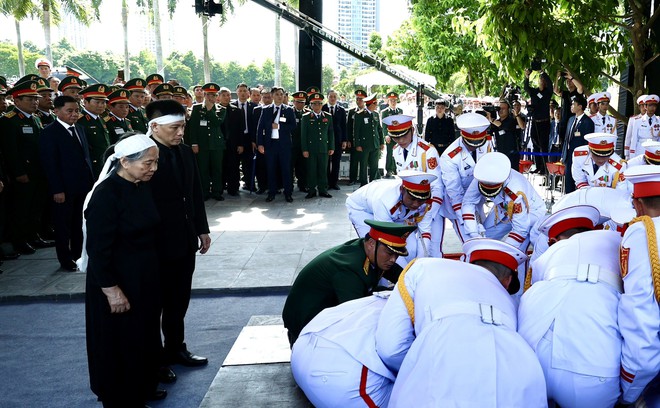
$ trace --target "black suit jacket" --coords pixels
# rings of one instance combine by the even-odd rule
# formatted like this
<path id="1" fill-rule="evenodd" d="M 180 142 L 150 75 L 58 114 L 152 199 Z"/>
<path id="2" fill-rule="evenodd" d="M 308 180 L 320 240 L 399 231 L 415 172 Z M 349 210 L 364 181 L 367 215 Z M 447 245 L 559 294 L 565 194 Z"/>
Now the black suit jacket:
<path id="1" fill-rule="evenodd" d="M 279 129 L 279 143 L 282 149 L 291 149 L 292 143 L 292 133 L 296 126 L 296 118 L 293 109 L 283 104 L 281 106 Z M 274 106 L 272 105 L 261 108 L 261 114 L 258 122 L 257 131 L 257 145 L 263 145 L 266 153 L 273 142 L 271 138 L 272 124 L 274 120 Z"/>
<path id="2" fill-rule="evenodd" d="M 583 136 L 594 132 L 595 128 L 593 120 L 584 113 L 577 124 L 575 131 L 573 133 L 572 131 L 576 116 L 571 117 L 568 122 L 564 142 L 562 157 L 564 163 L 567 163 L 567 160 L 571 161 L 572 155 L 575 148 L 587 144 L 587 143 Z"/>
<path id="3" fill-rule="evenodd" d="M 247 149 L 251 147 L 251 144 L 253 140 L 253 135 L 255 131 L 256 124 L 254 124 L 252 118 L 254 109 L 257 105 L 252 102 L 248 100 L 247 103 L 247 122 L 240 107 L 240 102 L 237 100 L 231 102 L 231 104 L 237 108 L 239 113 L 241 113 L 240 118 L 240 140 L 242 141 L 242 145 Z M 247 123 L 247 134 L 245 131 L 246 121 Z M 236 120 L 239 120 L 238 116 Z"/>
<path id="4" fill-rule="evenodd" d="M 335 151 L 340 151 L 342 143 L 347 141 L 347 124 L 346 111 L 343 107 L 336 103 L 335 108 L 335 112 L 333 118 L 333 122 L 335 146 Z M 322 110 L 326 112 L 330 112 L 328 104 L 323 104 Z"/>
<path id="5" fill-rule="evenodd" d="M 154 198 L 161 220 L 158 232 L 158 247 L 161 259 L 177 259 L 195 253 L 198 248 L 198 236 L 209 232 L 198 169 L 192 150 L 189 145 L 181 144 L 172 148 L 168 148 L 154 139 L 159 149 L 159 166 L 150 182 Z M 172 155 L 176 154 L 176 150 L 180 151 L 176 157 L 178 172 L 175 172 Z"/>
<path id="6" fill-rule="evenodd" d="M 94 179 L 88 144 L 83 126 L 75 125 L 76 132 L 81 143 L 74 139 L 67 129 L 57 121 L 55 121 L 42 130 L 39 142 L 39 146 L 41 161 L 48 180 L 49 190 L 51 194 L 63 193 L 68 194 L 86 194 L 92 187 Z"/>

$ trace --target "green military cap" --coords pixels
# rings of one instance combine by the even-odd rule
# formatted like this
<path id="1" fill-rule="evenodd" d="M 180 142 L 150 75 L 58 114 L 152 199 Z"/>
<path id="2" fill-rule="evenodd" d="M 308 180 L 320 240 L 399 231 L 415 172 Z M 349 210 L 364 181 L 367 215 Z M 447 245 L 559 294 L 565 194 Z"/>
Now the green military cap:
<path id="1" fill-rule="evenodd" d="M 316 86 L 311 86 L 306 89 L 306 92 L 308 95 L 314 93 L 320 93 L 320 88 Z"/>
<path id="2" fill-rule="evenodd" d="M 156 87 L 153 91 L 153 95 L 158 96 L 156 97 L 163 95 L 172 95 L 173 93 L 173 86 L 167 83 L 162 83 Z"/>
<path id="3" fill-rule="evenodd" d="M 39 75 L 30 74 L 26 75 L 15 82 L 15 85 L 17 85 L 23 82 L 28 81 L 37 81 L 37 79 L 41 77 L 37 76 Z"/>
<path id="4" fill-rule="evenodd" d="M 173 88 L 173 95 L 176 96 L 184 97 L 187 95 L 187 91 L 184 87 L 180 86 L 176 86 L 174 87 Z"/>
<path id="5" fill-rule="evenodd" d="M 162 75 L 156 74 L 152 74 L 146 77 L 147 86 L 148 85 L 156 84 L 158 85 L 164 83 L 164 79 Z"/>
<path id="6" fill-rule="evenodd" d="M 81 89 L 83 88 L 81 79 L 75 76 L 68 76 L 64 78 L 63 78 L 60 83 L 59 82 L 58 89 L 59 91 L 63 91 L 69 88 L 74 88 Z"/>
<path id="7" fill-rule="evenodd" d="M 406 248 L 406 240 L 409 234 L 413 232 L 417 227 L 413 225 L 404 225 L 396 223 L 371 220 L 364 220 L 365 223 L 371 227 L 369 234 L 370 237 L 388 247 L 393 252 L 401 256 L 407 256 L 408 252 Z"/>
<path id="8" fill-rule="evenodd" d="M 306 102 L 307 98 L 307 93 L 303 91 L 297 91 L 291 95 L 294 101 L 299 102 Z"/>
<path id="9" fill-rule="evenodd" d="M 389 99 L 398 99 L 399 97 L 398 93 L 394 92 L 395 91 L 391 91 L 387 93 L 386 96 Z"/>
<path id="10" fill-rule="evenodd" d="M 109 94 L 118 90 L 122 88 L 121 86 L 117 85 L 109 85 L 106 90 L 106 93 Z"/>
<path id="11" fill-rule="evenodd" d="M 366 98 L 367 96 L 367 95 L 366 91 L 362 90 L 363 89 L 359 89 L 354 92 L 356 98 Z"/>
<path id="12" fill-rule="evenodd" d="M 310 103 L 315 102 L 322 102 L 324 98 L 323 94 L 317 92 L 309 95 L 309 101 Z"/>
<path id="13" fill-rule="evenodd" d="M 130 95 L 130 91 L 127 90 L 122 88 L 120 88 L 108 94 L 108 104 L 119 103 L 127 103 L 129 102 L 128 98 Z"/>
<path id="14" fill-rule="evenodd" d="M 37 81 L 29 80 L 17 83 L 11 88 L 10 92 L 13 98 L 27 96 L 35 96 L 40 97 L 37 91 L 38 87 Z"/>
<path id="15" fill-rule="evenodd" d="M 140 78 L 134 78 L 127 81 L 124 85 L 124 89 L 126 89 L 132 92 L 144 92 L 144 91 L 146 87 L 146 82 L 144 79 Z"/>
<path id="16" fill-rule="evenodd" d="M 203 91 L 209 93 L 215 93 L 219 92 L 220 88 L 221 87 L 217 84 L 215 83 L 208 83 L 204 85 L 203 84 L 202 89 Z"/>
<path id="17" fill-rule="evenodd" d="M 108 86 L 104 84 L 95 84 L 89 86 L 79 93 L 85 99 L 89 98 L 107 100 Z"/>
<path id="18" fill-rule="evenodd" d="M 53 92 L 53 91 L 46 82 L 46 80 L 40 77 L 36 80 L 37 84 L 37 92 Z"/>

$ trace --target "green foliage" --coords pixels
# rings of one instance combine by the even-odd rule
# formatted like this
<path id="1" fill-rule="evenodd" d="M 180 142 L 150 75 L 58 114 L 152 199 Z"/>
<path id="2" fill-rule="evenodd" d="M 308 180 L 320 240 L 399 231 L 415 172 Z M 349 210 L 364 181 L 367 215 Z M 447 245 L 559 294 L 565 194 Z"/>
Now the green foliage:
<path id="1" fill-rule="evenodd" d="M 5 76 L 9 80 L 18 79 L 19 72 L 18 67 L 17 47 L 9 42 L 0 42 L 0 75 Z M 25 61 L 29 61 L 26 65 L 26 74 L 38 74 L 38 70 L 34 66 L 34 61 L 41 56 L 41 53 L 37 53 L 24 49 L 24 55 Z"/>
<path id="2" fill-rule="evenodd" d="M 377 32 L 371 32 L 369 38 L 368 45 L 368 49 L 374 54 L 380 58 L 384 58 L 384 54 L 382 49 L 383 47 L 382 36 Z"/>

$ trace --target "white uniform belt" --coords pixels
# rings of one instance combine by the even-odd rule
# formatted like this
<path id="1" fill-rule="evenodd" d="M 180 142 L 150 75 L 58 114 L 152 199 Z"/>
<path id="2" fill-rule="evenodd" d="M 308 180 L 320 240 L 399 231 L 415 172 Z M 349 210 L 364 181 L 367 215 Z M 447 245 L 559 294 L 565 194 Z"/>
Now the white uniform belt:
<path id="1" fill-rule="evenodd" d="M 548 281 L 559 279 L 570 280 L 574 279 L 580 282 L 587 282 L 595 284 L 599 282 L 606 283 L 620 293 L 622 293 L 623 289 L 622 279 L 618 273 L 604 268 L 598 265 L 590 264 L 579 264 L 575 265 L 561 265 L 550 268 L 545 272 L 544 279 Z"/>
<path id="2" fill-rule="evenodd" d="M 489 304 L 467 301 L 469 302 L 460 302 L 444 305 L 431 311 L 431 320 L 437 320 L 451 316 L 462 315 L 468 315 L 479 316 L 484 324 L 489 324 L 498 326 L 503 325 L 513 330 L 517 330 L 515 320 L 510 317 L 496 307 Z"/>

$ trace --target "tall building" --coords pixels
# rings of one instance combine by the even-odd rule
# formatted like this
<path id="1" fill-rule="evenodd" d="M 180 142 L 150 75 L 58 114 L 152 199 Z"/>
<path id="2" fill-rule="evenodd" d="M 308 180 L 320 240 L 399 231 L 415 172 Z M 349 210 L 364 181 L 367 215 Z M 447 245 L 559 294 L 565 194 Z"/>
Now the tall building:
<path id="1" fill-rule="evenodd" d="M 340 35 L 358 45 L 367 49 L 370 34 L 375 31 L 378 32 L 380 28 L 379 16 L 380 0 L 338 0 L 338 13 L 337 30 Z M 357 60 L 345 52 L 338 50 L 337 60 L 338 68 L 350 68 Z M 360 66 L 364 67 L 366 64 L 360 62 Z"/>

